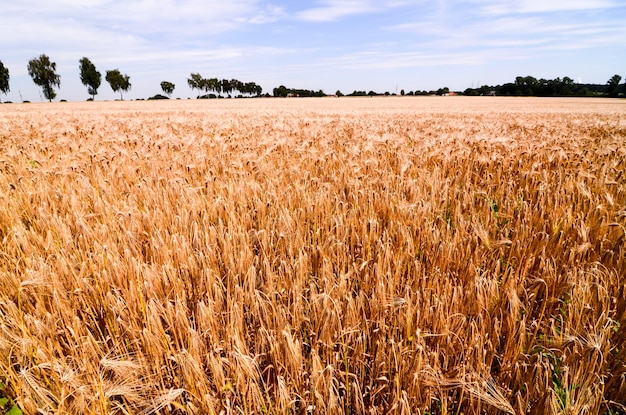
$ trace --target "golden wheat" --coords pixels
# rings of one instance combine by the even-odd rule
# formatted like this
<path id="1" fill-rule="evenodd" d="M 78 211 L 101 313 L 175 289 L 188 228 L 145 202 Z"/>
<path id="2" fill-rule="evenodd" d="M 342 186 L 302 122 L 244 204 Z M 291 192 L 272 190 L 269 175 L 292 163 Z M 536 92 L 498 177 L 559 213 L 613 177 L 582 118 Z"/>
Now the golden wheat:
<path id="1" fill-rule="evenodd" d="M 534 413 L 538 414 L 625 413 L 626 397 L 626 251 L 626 107 L 619 101 L 482 98 L 406 98 L 368 99 L 254 100 L 0 105 L 0 381 L 6 385 L 3 391 L 27 413 L 334 414 Z"/>

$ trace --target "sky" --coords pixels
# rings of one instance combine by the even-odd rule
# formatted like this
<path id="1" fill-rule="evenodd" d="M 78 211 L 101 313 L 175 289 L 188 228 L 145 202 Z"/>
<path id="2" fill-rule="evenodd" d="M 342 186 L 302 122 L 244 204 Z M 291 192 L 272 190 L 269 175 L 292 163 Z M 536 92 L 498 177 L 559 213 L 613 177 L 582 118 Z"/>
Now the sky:
<path id="1" fill-rule="evenodd" d="M 275 0 L 0 0 L 0 60 L 10 71 L 10 93 L 0 96 L 1 101 L 43 101 L 42 93 L 27 73 L 28 61 L 45 53 L 55 63 L 62 82 L 56 100 L 83 101 L 90 96 L 80 81 L 78 60 L 87 56 L 103 75 L 96 100 L 119 99 L 104 79 L 105 70 L 117 69 L 130 76 L 132 88 L 124 99 L 146 98 L 161 92 L 160 81 L 173 82 L 176 86 L 172 97 L 189 98 L 198 95 L 186 85 L 191 72 L 197 72 L 206 78 L 225 78 L 258 83 L 267 93 L 277 86 L 348 93 L 357 90 L 388 92 L 435 90 L 442 87 L 458 90 L 485 85 L 496 85 L 514 81 L 515 77 L 528 75 L 547 79 L 568 76 L 577 82 L 605 84 L 612 75 L 619 74 L 626 79 L 626 0 Z"/>

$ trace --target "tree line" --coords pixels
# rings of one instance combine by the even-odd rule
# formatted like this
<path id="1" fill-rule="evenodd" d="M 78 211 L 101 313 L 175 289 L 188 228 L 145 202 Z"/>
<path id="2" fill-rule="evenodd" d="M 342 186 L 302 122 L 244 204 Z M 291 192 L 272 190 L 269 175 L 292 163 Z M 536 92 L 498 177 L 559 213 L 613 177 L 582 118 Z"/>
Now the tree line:
<path id="1" fill-rule="evenodd" d="M 191 73 L 190 78 L 187 79 L 187 83 L 192 90 L 204 91 L 206 94 L 197 96 L 200 98 L 217 98 L 220 93 L 230 96 L 236 91 L 241 95 L 254 96 L 260 96 L 262 93 L 262 87 L 254 82 L 243 82 L 236 79 L 232 79 L 204 78 L 198 73 Z"/>
<path id="2" fill-rule="evenodd" d="M 55 89 L 60 88 L 61 78 L 56 71 L 56 64 L 46 54 L 42 54 L 37 58 L 30 59 L 27 66 L 28 72 L 34 83 L 42 89 L 43 95 L 47 100 L 52 101 L 57 95 Z M 188 81 L 189 86 L 200 91 L 224 93 L 229 95 L 235 91 L 250 96 L 260 96 L 262 92 L 262 87 L 254 82 L 244 82 L 234 79 L 229 80 L 225 79 L 221 80 L 214 78 L 205 79 L 199 73 L 192 73 Z M 84 57 L 79 60 L 80 81 L 87 87 L 87 93 L 92 96 L 89 100 L 94 100 L 102 83 L 102 75 L 88 57 Z M 120 99 L 123 99 L 123 93 L 131 90 L 130 75 L 121 73 L 119 69 L 106 70 L 105 79 L 115 93 L 120 92 Z M 0 92 L 6 94 L 10 91 L 10 75 L 8 69 L 0 60 Z M 149 99 L 162 99 L 171 96 L 175 88 L 175 83 L 164 81 L 159 84 L 166 97 L 159 94 Z M 217 97 L 214 93 L 197 98 Z"/>
<path id="3" fill-rule="evenodd" d="M 56 72 L 56 63 L 51 61 L 47 55 L 42 54 L 37 58 L 30 59 L 27 66 L 28 73 L 31 77 L 34 83 L 42 89 L 43 95 L 47 100 L 52 101 L 56 96 L 56 88 L 60 88 L 61 78 Z M 95 66 L 88 58 L 84 57 L 79 60 L 80 81 L 87 87 L 87 92 L 91 96 L 90 100 L 94 99 L 101 84 L 101 73 L 97 71 Z M 114 92 L 120 92 L 122 98 L 122 92 L 127 92 L 131 89 L 130 76 L 121 73 L 118 69 L 106 70 L 105 79 L 110 85 Z M 0 60 L 0 92 L 7 94 L 10 90 L 9 83 L 10 77 L 8 69 Z"/>
<path id="4" fill-rule="evenodd" d="M 626 84 L 619 85 L 623 77 L 616 74 L 609 79 L 606 84 L 589 84 L 575 83 L 574 80 L 566 76 L 562 78 L 558 77 L 555 79 L 537 79 L 531 76 L 517 76 L 513 82 L 502 84 L 504 85 L 490 86 L 484 85 L 478 88 L 468 88 L 461 94 L 470 96 L 483 95 L 523 96 L 558 97 L 574 96 L 581 97 L 598 96 L 619 97 L 621 90 L 626 89 Z"/>
<path id="5" fill-rule="evenodd" d="M 600 96 L 619 97 L 622 93 L 626 95 L 626 84 L 620 84 L 622 77 L 616 74 L 609 79 L 605 85 L 593 84 L 580 84 L 568 77 L 552 79 L 537 79 L 531 76 L 517 76 L 513 82 L 495 86 L 484 85 L 477 88 L 469 88 L 456 94 L 472 96 L 483 95 L 522 96 Z M 205 78 L 198 73 L 191 73 L 187 81 L 189 87 L 199 93 L 198 98 L 216 98 L 224 96 L 232 97 L 237 91 L 237 96 L 262 96 L 263 88 L 254 82 L 244 82 L 234 79 Z M 56 72 L 56 63 L 51 61 L 47 55 L 42 54 L 37 58 L 29 60 L 27 68 L 33 82 L 41 88 L 45 98 L 51 101 L 56 97 L 56 89 L 60 88 L 61 78 Z M 102 75 L 88 58 L 84 57 L 79 60 L 80 79 L 93 101 L 102 82 Z M 105 79 L 115 93 L 120 92 L 120 99 L 123 99 L 123 94 L 131 89 L 130 77 L 116 69 L 106 70 Z M 274 97 L 319 97 L 328 96 L 321 90 L 316 91 L 304 89 L 290 88 L 281 85 L 272 90 Z M 7 94 L 10 90 L 9 84 L 10 76 L 8 68 L 0 60 L 0 93 Z M 171 96 L 176 85 L 168 81 L 164 81 L 159 84 L 166 97 L 158 94 L 148 99 L 165 99 Z M 405 95 L 445 95 L 451 93 L 446 86 L 435 91 L 410 91 Z M 365 96 L 396 95 L 396 94 L 359 91 L 355 91 L 346 96 Z M 338 90 L 334 95 L 345 96 Z M 401 90 L 400 94 L 404 96 L 406 91 Z M 265 96 L 271 96 L 267 92 Z"/>

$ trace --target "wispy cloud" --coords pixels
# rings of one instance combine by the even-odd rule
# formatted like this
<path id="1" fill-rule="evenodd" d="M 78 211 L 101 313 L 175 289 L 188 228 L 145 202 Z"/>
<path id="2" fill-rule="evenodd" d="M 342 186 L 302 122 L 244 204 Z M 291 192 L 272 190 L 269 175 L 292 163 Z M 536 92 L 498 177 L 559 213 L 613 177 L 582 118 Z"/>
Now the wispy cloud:
<path id="1" fill-rule="evenodd" d="M 256 0 L 205 1 L 199 0 L 143 0 L 130 2 L 121 0 L 61 0 L 52 3 L 33 0 L 23 0 L 18 3 L 10 2 L 3 6 L 3 11 L 0 15 L 0 25 L 9 36 L 0 36 L 0 49 L 3 53 L 0 59 L 22 60 L 44 52 L 61 61 L 71 58 L 70 64 L 85 54 L 100 62 L 120 65 L 144 62 L 149 64 L 155 60 L 165 61 L 186 56 L 207 55 L 207 60 L 221 60 L 253 55 L 257 45 L 230 46 L 216 43 L 218 36 L 238 30 L 251 24 L 262 25 L 278 20 L 284 13 L 281 7 L 261 4 Z M 25 63 L 11 72 L 15 75 L 25 73 Z"/>
<path id="2" fill-rule="evenodd" d="M 424 4 L 425 0 L 322 0 L 315 2 L 316 6 L 305 8 L 295 13 L 295 17 L 300 20 L 312 22 L 331 22 L 336 21 L 353 16 L 377 13 L 384 13 L 398 8 L 410 6 L 415 6 Z"/>
<path id="3" fill-rule="evenodd" d="M 262 9 L 257 12 L 253 15 L 244 17 L 240 17 L 234 20 L 240 23 L 261 24 L 265 24 L 272 23 L 278 21 L 282 19 L 287 15 L 283 7 L 272 5 L 267 5 Z"/>
<path id="4" fill-rule="evenodd" d="M 296 13 L 296 18 L 306 21 L 319 22 L 326 22 L 335 21 L 348 16 L 375 12 L 376 8 L 371 2 L 367 1 L 350 0 L 342 1 L 322 1 L 320 6 L 306 9 Z"/>
<path id="5" fill-rule="evenodd" d="M 623 16 L 613 16 L 605 9 L 616 6 L 611 2 L 604 0 L 595 0 L 567 3 L 543 1 L 550 5 L 543 8 L 550 12 L 540 12 L 542 3 L 535 0 L 517 3 L 513 6 L 495 6 L 495 2 L 482 0 L 470 8 L 461 10 L 459 15 L 452 7 L 444 16 L 433 15 L 420 16 L 418 20 L 387 26 L 385 30 L 408 34 L 416 37 L 418 43 L 426 49 L 428 45 L 446 50 L 483 49 L 489 50 L 507 47 L 536 52 L 542 50 L 561 51 L 589 48 L 604 44 L 613 44 L 620 39 L 626 41 L 626 28 L 623 24 Z M 597 19 L 586 19 L 573 10 L 589 7 L 593 3 L 597 8 L 596 13 L 606 12 L 600 23 Z M 557 10 L 561 12 L 556 17 L 552 12 Z"/>
<path id="6" fill-rule="evenodd" d="M 179 39 L 185 36 L 210 36 L 236 30 L 249 23 L 269 23 L 281 17 L 281 7 L 260 4 L 257 0 L 204 1 L 200 0 L 141 0 L 137 1 L 109 0 L 76 1 L 68 0 L 45 2 L 35 0 L 23 0 L 18 3 L 11 2 L 4 6 L 0 20 L 3 24 L 3 28 L 11 24 L 16 30 L 10 38 L 4 37 L 4 44 L 31 41 L 34 33 L 46 31 L 47 36 L 38 40 L 67 41 L 61 36 L 55 36 L 54 30 L 70 27 L 87 32 L 96 32 L 101 40 L 115 39 L 121 34 L 148 39 L 154 37 Z M 83 39 L 76 37 L 77 42 Z"/>
<path id="7" fill-rule="evenodd" d="M 509 2 L 491 1 L 485 3 L 481 9 L 482 14 L 491 16 L 495 15 L 533 13 L 555 13 L 571 11 L 597 10 L 613 8 L 621 5 L 613 0 L 573 0 L 561 1 L 539 0 L 518 0 L 520 1 Z"/>

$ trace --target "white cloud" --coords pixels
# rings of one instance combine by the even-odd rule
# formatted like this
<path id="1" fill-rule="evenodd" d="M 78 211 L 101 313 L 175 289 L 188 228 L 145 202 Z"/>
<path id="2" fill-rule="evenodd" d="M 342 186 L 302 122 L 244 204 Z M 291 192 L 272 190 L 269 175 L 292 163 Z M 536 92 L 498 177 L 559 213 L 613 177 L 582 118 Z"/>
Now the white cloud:
<path id="1" fill-rule="evenodd" d="M 502 2 L 491 0 L 480 9 L 483 14 L 492 16 L 510 14 L 547 13 L 554 13 L 572 11 L 597 10 L 611 8 L 619 6 L 619 4 L 611 0 L 569 0 L 565 1 L 557 0 L 519 0 Z"/>
<path id="2" fill-rule="evenodd" d="M 0 25 L 4 28 L 19 19 L 22 29 L 19 37 L 14 35 L 11 40 L 22 42 L 29 37 L 20 36 L 29 31 L 36 32 L 42 27 L 62 29 L 68 26 L 79 27 L 108 33 L 109 38 L 121 33 L 144 38 L 155 36 L 177 38 L 193 35 L 204 36 L 219 34 L 238 29 L 245 23 L 266 23 L 274 21 L 281 16 L 281 8 L 273 6 L 263 6 L 256 0 L 205 1 L 201 0 L 94 0 L 86 2 L 73 0 L 64 0 L 52 2 L 45 2 L 33 0 L 25 0 L 18 2 L 10 2 L 7 7 L 3 4 L 3 11 L 0 17 Z M 52 32 L 50 38 L 42 38 L 49 40 L 56 40 Z"/>
<path id="3" fill-rule="evenodd" d="M 337 21 L 349 16 L 379 13 L 402 7 L 413 5 L 420 5 L 424 3 L 424 0 L 332 0 L 322 0 L 316 2 L 318 6 L 305 9 L 295 13 L 295 17 L 300 20 L 314 22 L 328 22 Z"/>
<path id="4" fill-rule="evenodd" d="M 377 10 L 370 1 L 346 0 L 347 1 L 335 0 L 323 1 L 321 6 L 306 9 L 297 13 L 296 17 L 301 20 L 316 22 L 326 22 L 335 21 L 347 16 L 367 13 L 371 13 Z"/>
<path id="5" fill-rule="evenodd" d="M 422 49 L 439 49 L 455 51 L 466 50 L 500 50 L 508 48 L 514 49 L 530 58 L 529 52 L 575 50 L 619 43 L 620 39 L 626 40 L 626 30 L 621 17 L 607 13 L 602 19 L 581 17 L 579 13 L 569 14 L 564 12 L 556 18 L 552 13 L 519 13 L 513 14 L 501 12 L 485 15 L 484 11 L 496 3 L 490 1 L 480 1 L 476 8 L 470 7 L 456 14 L 453 10 L 441 15 L 435 12 L 420 15 L 418 20 L 408 23 L 399 23 L 385 28 L 389 31 L 409 34 Z M 599 8 L 612 6 L 611 2 L 600 0 L 590 0 L 584 3 L 576 1 L 559 7 L 574 9 L 594 5 Z M 497 6 L 512 10 L 540 10 L 539 2 L 533 1 L 520 2 L 520 7 Z M 555 10 L 560 2 L 542 1 L 550 4 L 544 9 Z"/>
<path id="6" fill-rule="evenodd" d="M 236 19 L 237 22 L 255 24 L 266 24 L 275 22 L 280 20 L 286 16 L 286 13 L 283 7 L 272 5 L 268 5 L 263 9 L 259 10 L 255 15 L 245 17 L 241 17 Z"/>

